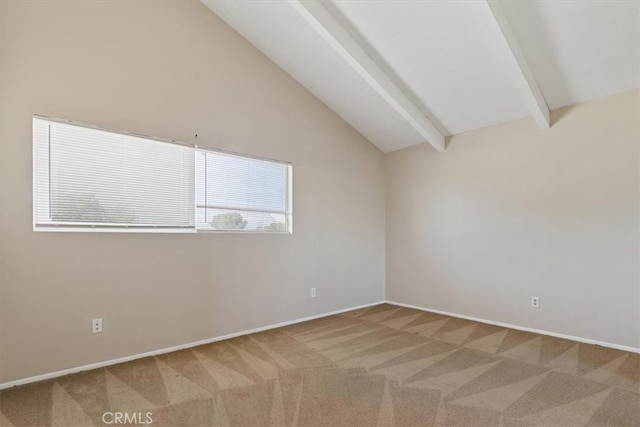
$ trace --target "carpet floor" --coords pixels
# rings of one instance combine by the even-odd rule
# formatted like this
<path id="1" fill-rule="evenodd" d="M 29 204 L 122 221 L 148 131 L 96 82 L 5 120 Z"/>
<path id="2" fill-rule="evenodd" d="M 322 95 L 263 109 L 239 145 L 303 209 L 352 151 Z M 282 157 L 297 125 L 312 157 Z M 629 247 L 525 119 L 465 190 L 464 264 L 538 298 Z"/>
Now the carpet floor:
<path id="1" fill-rule="evenodd" d="M 251 335 L 0 391 L 0 426 L 66 426 L 116 425 L 116 412 L 126 413 L 128 424 L 152 422 L 151 426 L 490 426 L 640 426 L 640 355 L 386 304 L 376 306 Z"/>

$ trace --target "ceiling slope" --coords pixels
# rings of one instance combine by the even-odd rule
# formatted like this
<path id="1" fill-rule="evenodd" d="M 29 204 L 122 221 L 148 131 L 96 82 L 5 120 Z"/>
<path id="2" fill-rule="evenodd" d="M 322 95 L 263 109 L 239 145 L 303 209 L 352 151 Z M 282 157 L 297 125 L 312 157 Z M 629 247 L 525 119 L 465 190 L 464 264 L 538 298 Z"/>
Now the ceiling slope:
<path id="1" fill-rule="evenodd" d="M 380 149 L 387 152 L 427 142 L 439 151 L 444 150 L 444 137 L 528 116 L 532 116 L 540 128 L 549 127 L 549 108 L 555 108 L 638 87 L 638 20 L 640 1 L 537 1 L 499 2 L 495 0 L 458 2 L 454 1 L 286 0 L 201 0 L 214 12 Z"/>
<path id="2" fill-rule="evenodd" d="M 307 0 L 303 1 L 289 0 L 289 3 L 318 34 L 326 41 L 328 45 L 350 65 L 356 73 L 360 75 L 371 88 L 375 91 L 417 132 L 438 151 L 444 151 L 444 137 L 431 122 L 413 103 L 402 90 L 397 87 L 380 67 L 333 17 L 318 0 Z"/>
<path id="3" fill-rule="evenodd" d="M 513 60 L 512 66 L 518 70 L 523 82 L 523 96 L 528 106 L 530 112 L 540 129 L 550 128 L 549 110 L 545 100 L 537 84 L 524 55 L 515 36 L 512 31 L 511 27 L 506 18 L 498 1 L 494 0 L 487 0 L 487 4 L 490 9 L 494 19 L 512 56 Z"/>
<path id="4" fill-rule="evenodd" d="M 519 0 L 518 2 L 508 1 L 501 2 L 502 8 L 526 56 L 531 69 L 550 108 L 554 109 L 587 101 L 616 93 L 638 88 L 640 79 L 640 1 L 635 0 L 597 1 L 543 1 Z"/>
<path id="5" fill-rule="evenodd" d="M 423 143 L 427 140 L 380 94 L 390 86 L 382 82 L 383 90 L 375 90 L 363 76 L 376 65 L 368 63 L 370 67 L 361 74 L 346 58 L 357 48 L 352 46 L 343 56 L 327 42 L 319 30 L 314 29 L 295 6 L 296 2 L 278 1 L 227 1 L 203 0 L 204 4 L 243 36 L 370 141 L 385 153 L 409 146 Z M 432 126 L 435 131 L 433 142 L 440 151 L 444 146 L 444 136 Z M 409 113 L 415 117 L 417 108 Z M 423 123 L 429 119 L 422 115 Z M 403 106 L 409 112 L 406 101 Z M 424 125 L 425 130 L 430 126 Z M 362 61 L 362 56 L 357 60 Z"/>

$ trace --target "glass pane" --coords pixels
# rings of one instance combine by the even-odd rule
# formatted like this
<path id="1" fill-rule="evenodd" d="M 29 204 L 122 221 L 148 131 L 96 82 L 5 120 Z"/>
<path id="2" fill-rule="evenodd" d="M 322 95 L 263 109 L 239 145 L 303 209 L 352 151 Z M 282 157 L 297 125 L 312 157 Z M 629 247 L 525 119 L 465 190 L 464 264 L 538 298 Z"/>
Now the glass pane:
<path id="1" fill-rule="evenodd" d="M 196 213 L 198 229 L 204 230 L 217 231 L 272 232 L 287 232 L 286 219 L 285 214 L 276 214 L 260 212 L 232 210 L 198 208 Z"/>

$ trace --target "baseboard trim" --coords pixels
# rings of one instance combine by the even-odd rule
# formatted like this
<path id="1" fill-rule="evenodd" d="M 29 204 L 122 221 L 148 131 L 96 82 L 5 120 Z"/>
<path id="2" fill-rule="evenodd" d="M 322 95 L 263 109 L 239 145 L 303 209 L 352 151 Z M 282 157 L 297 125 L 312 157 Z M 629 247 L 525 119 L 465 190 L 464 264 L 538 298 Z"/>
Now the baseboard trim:
<path id="1" fill-rule="evenodd" d="M 399 306 L 420 310 L 473 321 L 514 329 L 529 332 L 566 339 L 578 342 L 606 347 L 635 353 L 640 353 L 640 348 L 639 348 L 611 343 L 575 336 L 563 334 L 532 328 L 506 323 L 500 322 L 454 313 L 433 309 L 387 300 L 386 303 Z"/>
<path id="2" fill-rule="evenodd" d="M 377 302 L 343 309 L 269 325 L 224 335 L 179 345 L 118 358 L 66 369 L 7 382 L 0 384 L 0 390 L 31 383 L 55 378 L 80 372 L 109 366 L 134 360 L 146 357 L 158 355 L 220 341 L 254 333 L 256 333 L 317 319 L 377 305 L 384 303 L 386 301 L 382 300 Z"/>

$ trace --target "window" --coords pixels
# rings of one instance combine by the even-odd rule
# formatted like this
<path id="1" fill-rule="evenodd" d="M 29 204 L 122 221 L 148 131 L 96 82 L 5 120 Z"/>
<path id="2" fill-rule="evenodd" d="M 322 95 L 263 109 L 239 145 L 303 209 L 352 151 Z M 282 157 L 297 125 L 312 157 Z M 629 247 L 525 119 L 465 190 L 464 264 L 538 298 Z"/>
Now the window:
<path id="1" fill-rule="evenodd" d="M 289 164 L 217 152 L 198 150 L 196 154 L 196 225 L 199 230 L 273 232 L 289 232 L 291 228 L 291 216 L 289 196 L 289 187 L 291 168 Z"/>
<path id="2" fill-rule="evenodd" d="M 118 133 L 63 122 L 34 118 L 33 125 L 34 155 L 34 219 L 36 229 L 63 227 L 112 229 L 116 228 L 187 229 L 194 229 L 194 171 L 193 148 L 137 136 Z"/>
<path id="3" fill-rule="evenodd" d="M 205 231 L 291 233 L 291 164 L 254 158 L 233 154 L 203 150 L 177 143 L 136 135 L 108 131 L 65 121 L 33 117 L 34 192 L 34 230 L 81 231 L 176 231 L 188 232 Z"/>

